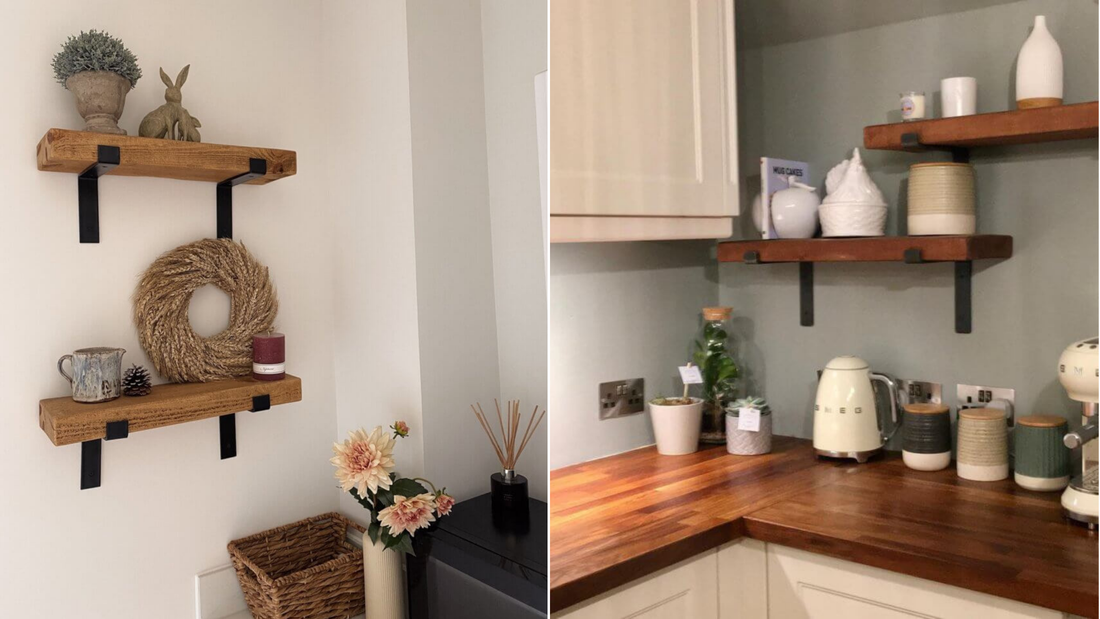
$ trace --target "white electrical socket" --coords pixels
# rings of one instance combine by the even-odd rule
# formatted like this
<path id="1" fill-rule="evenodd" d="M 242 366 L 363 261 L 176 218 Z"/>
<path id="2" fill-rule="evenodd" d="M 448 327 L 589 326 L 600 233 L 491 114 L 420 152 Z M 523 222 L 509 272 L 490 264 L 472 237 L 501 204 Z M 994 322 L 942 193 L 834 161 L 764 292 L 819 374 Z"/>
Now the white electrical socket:
<path id="1" fill-rule="evenodd" d="M 1006 411 L 1008 425 L 1012 426 L 1014 422 L 1015 390 L 1008 388 L 958 384 L 957 389 L 956 414 L 958 410 L 970 408 L 999 408 Z"/>

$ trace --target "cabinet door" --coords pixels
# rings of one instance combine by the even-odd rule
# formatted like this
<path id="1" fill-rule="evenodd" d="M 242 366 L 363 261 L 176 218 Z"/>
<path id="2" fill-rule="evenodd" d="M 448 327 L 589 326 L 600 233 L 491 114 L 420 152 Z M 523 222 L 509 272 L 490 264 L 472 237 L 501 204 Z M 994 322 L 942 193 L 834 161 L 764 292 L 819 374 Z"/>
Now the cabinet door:
<path id="1" fill-rule="evenodd" d="M 706 553 L 636 581 L 576 606 L 554 614 L 555 619 L 718 619 L 717 565 L 716 552 L 712 550 Z"/>
<path id="2" fill-rule="evenodd" d="M 768 619 L 767 595 L 767 544 L 753 539 L 743 538 L 718 548 L 719 619 Z"/>
<path id="3" fill-rule="evenodd" d="M 832 619 L 838 617 L 849 619 L 930 619 L 1018 619 L 1027 618 L 1062 619 L 1059 612 L 871 567 L 770 544 L 767 548 L 769 616 L 776 619 Z"/>
<path id="4" fill-rule="evenodd" d="M 736 216 L 737 194 L 736 112 L 734 52 L 733 0 L 550 0 L 550 210 L 552 215 L 723 217 Z"/>

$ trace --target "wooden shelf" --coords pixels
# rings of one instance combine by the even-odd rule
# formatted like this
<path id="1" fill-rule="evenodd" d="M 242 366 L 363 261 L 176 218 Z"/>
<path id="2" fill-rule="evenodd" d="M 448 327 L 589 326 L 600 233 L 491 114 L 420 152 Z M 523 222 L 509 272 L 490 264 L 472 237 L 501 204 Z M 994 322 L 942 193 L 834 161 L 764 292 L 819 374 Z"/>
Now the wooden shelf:
<path id="1" fill-rule="evenodd" d="M 257 381 L 249 377 L 236 378 L 213 382 L 157 385 L 147 397 L 124 397 L 108 402 L 93 404 L 77 403 L 70 397 L 53 398 L 40 401 L 39 416 L 40 426 L 54 444 L 58 446 L 108 438 L 107 423 L 128 422 L 128 433 L 146 430 L 252 410 L 254 397 L 268 395 L 271 406 L 300 401 L 302 397 L 301 378 L 288 375 L 282 381 Z"/>
<path id="2" fill-rule="evenodd" d="M 1068 105 L 899 123 L 869 126 L 864 128 L 864 147 L 868 149 L 893 150 L 917 152 L 927 147 L 966 148 L 982 146 L 1024 144 L 1077 139 L 1096 138 L 1098 134 L 1098 103 L 1094 101 Z M 916 136 L 915 140 L 902 138 L 907 134 Z"/>
<path id="3" fill-rule="evenodd" d="M 920 262 L 967 261 L 986 259 L 1006 259 L 1012 256 L 1012 236 L 978 235 L 973 236 L 923 236 L 817 239 L 789 239 L 724 242 L 718 244 L 718 261 L 723 262 L 745 262 L 746 253 L 755 252 L 755 257 L 750 255 L 750 261 L 763 263 L 816 262 L 912 262 L 913 250 L 920 251 Z M 908 250 L 910 259 L 905 255 Z"/>
<path id="4" fill-rule="evenodd" d="M 953 262 L 955 266 L 955 329 L 957 333 L 970 333 L 972 329 L 971 294 L 972 261 L 983 259 L 1006 259 L 1012 256 L 1012 236 L 976 235 L 972 236 L 932 236 L 767 240 L 723 242 L 718 244 L 718 261 L 723 262 L 737 262 L 754 264 L 777 263 L 800 263 L 800 322 L 801 326 L 814 326 L 813 285 L 813 263 L 818 262 L 902 262 L 906 263 Z"/>
<path id="5" fill-rule="evenodd" d="M 263 159 L 268 163 L 264 176 L 248 180 L 248 184 L 263 184 L 296 174 L 296 152 L 287 150 L 190 142 L 78 131 L 53 128 L 48 130 L 37 145 L 38 170 L 80 174 L 99 162 L 98 146 L 113 146 L 119 149 L 120 160 L 118 165 L 106 173 L 112 175 L 153 177 L 218 183 L 250 171 L 250 158 Z"/>

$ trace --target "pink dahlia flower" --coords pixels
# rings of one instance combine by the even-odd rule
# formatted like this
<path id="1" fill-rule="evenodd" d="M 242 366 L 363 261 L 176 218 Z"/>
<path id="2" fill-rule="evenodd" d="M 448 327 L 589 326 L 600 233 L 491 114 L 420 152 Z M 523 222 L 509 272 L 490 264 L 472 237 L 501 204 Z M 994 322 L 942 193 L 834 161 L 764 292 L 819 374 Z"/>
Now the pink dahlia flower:
<path id="1" fill-rule="evenodd" d="M 412 536 L 416 530 L 427 527 L 434 519 L 435 502 L 433 495 L 426 493 L 407 498 L 399 495 L 394 495 L 394 504 L 382 510 L 379 514 L 380 524 L 388 528 L 392 536 L 397 536 L 406 531 Z"/>
<path id="2" fill-rule="evenodd" d="M 343 443 L 334 443 L 333 449 L 335 456 L 329 461 L 336 467 L 335 478 L 340 481 L 342 490 L 347 491 L 354 487 L 362 498 L 367 496 L 367 491 L 376 492 L 379 488 L 388 489 L 391 484 L 389 473 L 394 469 L 395 465 L 392 455 L 395 440 L 383 431 L 382 427 L 376 427 L 369 435 L 362 429 L 351 432 L 348 439 Z"/>
<path id="3" fill-rule="evenodd" d="M 406 422 L 402 421 L 396 421 L 392 427 L 396 436 L 405 437 L 409 436 L 409 427 Z"/>
<path id="4" fill-rule="evenodd" d="M 435 500 L 437 511 L 440 516 L 445 516 L 449 514 L 455 503 L 455 499 L 448 495 L 440 493 Z"/>

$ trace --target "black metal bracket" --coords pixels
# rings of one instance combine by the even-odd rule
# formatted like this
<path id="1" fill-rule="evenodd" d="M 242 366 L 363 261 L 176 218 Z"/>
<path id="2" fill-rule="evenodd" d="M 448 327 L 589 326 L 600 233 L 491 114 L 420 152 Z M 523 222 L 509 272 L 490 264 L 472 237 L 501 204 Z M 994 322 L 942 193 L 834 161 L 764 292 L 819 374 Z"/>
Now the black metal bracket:
<path id="1" fill-rule="evenodd" d="M 967 334 L 972 333 L 972 280 L 973 262 L 969 261 L 955 261 L 955 329 L 956 333 Z M 904 261 L 908 264 L 919 264 L 937 262 L 924 259 L 919 248 L 911 248 L 904 251 Z"/>
<path id="2" fill-rule="evenodd" d="M 253 403 L 250 412 L 259 412 L 269 410 L 271 407 L 270 398 L 270 394 L 262 394 L 264 395 L 253 396 L 252 401 Z"/>
<path id="3" fill-rule="evenodd" d="M 81 490 L 99 487 L 101 483 L 102 453 L 102 441 L 124 439 L 128 437 L 129 431 L 128 419 L 111 422 L 106 422 L 105 439 L 97 439 L 81 442 L 81 463 L 80 486 Z"/>
<path id="4" fill-rule="evenodd" d="M 747 264 L 761 264 L 759 252 L 755 251 L 746 251 L 743 256 L 743 262 Z"/>
<path id="5" fill-rule="evenodd" d="M 249 171 L 217 183 L 216 190 L 217 237 L 231 239 L 233 235 L 233 205 L 232 188 L 236 186 L 266 175 L 267 171 L 267 160 L 258 158 L 249 158 Z"/>
<path id="6" fill-rule="evenodd" d="M 813 291 L 814 273 L 814 262 L 799 262 L 800 300 L 800 322 L 801 326 L 809 327 L 814 325 L 814 295 Z"/>
<path id="7" fill-rule="evenodd" d="M 901 144 L 904 150 L 914 151 L 927 150 L 938 150 L 951 153 L 952 161 L 956 163 L 968 163 L 970 159 L 969 149 L 964 147 L 947 146 L 927 145 L 921 143 L 919 134 L 911 132 L 901 134 Z"/>
<path id="8" fill-rule="evenodd" d="M 955 261 L 955 333 L 966 334 L 972 333 L 972 261 Z"/>
<path id="9" fill-rule="evenodd" d="M 233 458 L 237 455 L 235 413 L 232 413 L 219 416 L 220 443 L 221 459 Z"/>
<path id="10" fill-rule="evenodd" d="M 97 145 L 97 162 L 86 169 L 78 177 L 78 203 L 79 237 L 80 243 L 99 243 L 99 216 L 98 183 L 99 177 L 105 174 L 120 164 L 120 150 L 118 146 Z"/>

